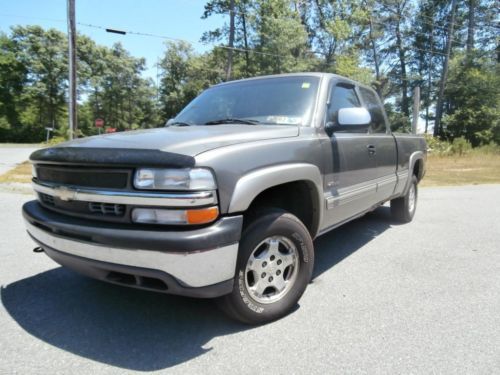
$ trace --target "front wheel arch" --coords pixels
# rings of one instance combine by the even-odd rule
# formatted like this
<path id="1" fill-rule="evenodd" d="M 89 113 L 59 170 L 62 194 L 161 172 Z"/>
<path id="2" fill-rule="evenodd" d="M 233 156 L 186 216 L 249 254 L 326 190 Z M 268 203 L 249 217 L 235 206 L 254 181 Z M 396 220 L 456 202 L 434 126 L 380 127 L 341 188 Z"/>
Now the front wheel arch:
<path id="1" fill-rule="evenodd" d="M 313 238 L 316 236 L 324 212 L 322 181 L 322 176 L 317 166 L 305 163 L 292 163 L 263 168 L 249 173 L 241 177 L 236 184 L 229 205 L 228 214 L 253 211 L 257 207 L 274 207 L 286 210 L 299 217 L 305 224 Z M 310 207 L 312 218 L 307 218 L 296 209 L 296 201 Z M 290 198 L 295 190 L 299 185 L 304 193 L 302 198 Z M 280 199 L 269 199 L 271 195 L 282 197 Z M 284 197 L 289 198 L 287 202 L 283 202 Z M 276 194 L 277 190 L 281 193 Z"/>

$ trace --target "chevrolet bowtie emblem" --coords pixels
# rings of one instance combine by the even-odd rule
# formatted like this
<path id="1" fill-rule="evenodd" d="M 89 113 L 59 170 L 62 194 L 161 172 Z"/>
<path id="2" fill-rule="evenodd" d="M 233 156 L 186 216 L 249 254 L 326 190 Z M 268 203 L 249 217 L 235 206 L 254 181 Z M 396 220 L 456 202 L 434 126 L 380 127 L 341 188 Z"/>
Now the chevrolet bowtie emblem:
<path id="1" fill-rule="evenodd" d="M 68 188 L 64 187 L 61 186 L 54 189 L 56 191 L 58 198 L 59 198 L 64 201 L 70 201 L 75 199 L 77 194 L 77 191 L 69 190 Z"/>

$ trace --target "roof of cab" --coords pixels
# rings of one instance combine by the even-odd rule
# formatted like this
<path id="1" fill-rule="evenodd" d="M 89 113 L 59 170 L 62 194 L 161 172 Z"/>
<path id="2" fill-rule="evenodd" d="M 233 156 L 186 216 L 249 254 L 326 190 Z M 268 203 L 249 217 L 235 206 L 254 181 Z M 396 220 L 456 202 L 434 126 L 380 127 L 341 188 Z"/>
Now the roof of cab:
<path id="1" fill-rule="evenodd" d="M 266 75 L 247 78 L 225 82 L 219 83 L 210 87 L 216 87 L 233 84 L 235 83 L 256 80 L 274 78 L 304 76 L 323 78 L 337 79 L 357 85 L 368 89 L 374 91 L 372 87 L 353 80 L 349 78 L 335 74 L 331 73 L 319 72 L 299 72 L 295 73 L 288 73 L 282 74 Z"/>
<path id="2" fill-rule="evenodd" d="M 250 81 L 263 79 L 278 78 L 286 77 L 303 76 L 312 76 L 316 77 L 321 78 L 328 76 L 335 76 L 334 74 L 317 72 L 300 72 L 296 73 L 290 73 L 280 74 L 268 75 L 258 76 L 247 78 L 229 81 L 216 84 L 211 87 L 214 87 L 232 84 L 240 82 Z"/>

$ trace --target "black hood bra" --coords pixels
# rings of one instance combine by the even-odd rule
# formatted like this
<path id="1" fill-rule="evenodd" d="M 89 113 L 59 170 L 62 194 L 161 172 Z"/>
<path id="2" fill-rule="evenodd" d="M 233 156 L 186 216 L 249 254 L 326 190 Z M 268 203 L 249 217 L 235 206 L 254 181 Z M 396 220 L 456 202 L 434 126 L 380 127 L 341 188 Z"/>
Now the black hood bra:
<path id="1" fill-rule="evenodd" d="M 31 154 L 30 159 L 32 162 L 39 163 L 73 164 L 107 166 L 141 166 L 162 167 L 185 168 L 193 167 L 195 163 L 194 157 L 176 153 L 147 149 L 111 148 L 73 147 L 54 147 L 38 150 Z"/>

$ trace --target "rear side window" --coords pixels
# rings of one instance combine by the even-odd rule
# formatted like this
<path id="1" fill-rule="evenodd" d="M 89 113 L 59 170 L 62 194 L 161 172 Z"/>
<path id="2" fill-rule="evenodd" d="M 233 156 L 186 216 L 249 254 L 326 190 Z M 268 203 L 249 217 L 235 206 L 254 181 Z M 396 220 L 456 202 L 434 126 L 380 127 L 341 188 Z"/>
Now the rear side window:
<path id="1" fill-rule="evenodd" d="M 345 108 L 360 107 L 361 105 L 359 100 L 353 87 L 341 86 L 339 85 L 334 87 L 331 95 L 330 102 L 329 107 L 328 105 L 327 121 L 336 121 L 337 117 L 337 113 L 339 109 Z"/>
<path id="2" fill-rule="evenodd" d="M 363 100 L 367 109 L 371 115 L 372 121 L 370 125 L 370 133 L 386 133 L 386 124 L 380 102 L 376 94 L 369 90 L 362 87 L 359 88 Z"/>

